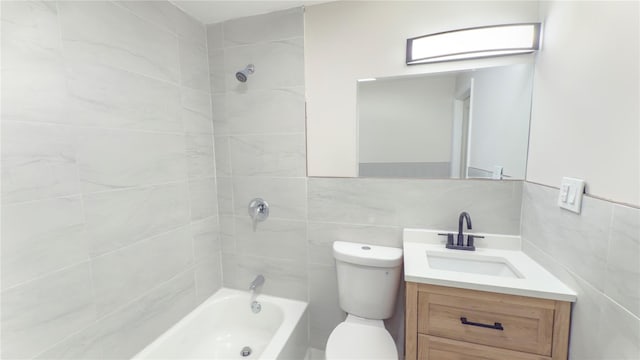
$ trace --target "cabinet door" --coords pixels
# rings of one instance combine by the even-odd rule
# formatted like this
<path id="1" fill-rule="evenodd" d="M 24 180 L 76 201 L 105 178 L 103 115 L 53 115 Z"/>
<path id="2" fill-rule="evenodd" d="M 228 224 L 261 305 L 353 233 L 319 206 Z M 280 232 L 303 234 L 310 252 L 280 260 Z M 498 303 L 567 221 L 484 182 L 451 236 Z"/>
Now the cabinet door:
<path id="1" fill-rule="evenodd" d="M 426 335 L 419 334 L 418 339 L 418 360 L 550 360 L 551 358 L 534 354 L 524 353 L 481 345 L 468 343 Z"/>
<path id="2" fill-rule="evenodd" d="M 497 294 L 485 294 L 484 298 L 477 292 L 447 289 L 440 293 L 419 291 L 418 296 L 418 332 L 430 335 L 483 345 L 537 354 L 551 357 L 554 314 L 554 302 Z"/>

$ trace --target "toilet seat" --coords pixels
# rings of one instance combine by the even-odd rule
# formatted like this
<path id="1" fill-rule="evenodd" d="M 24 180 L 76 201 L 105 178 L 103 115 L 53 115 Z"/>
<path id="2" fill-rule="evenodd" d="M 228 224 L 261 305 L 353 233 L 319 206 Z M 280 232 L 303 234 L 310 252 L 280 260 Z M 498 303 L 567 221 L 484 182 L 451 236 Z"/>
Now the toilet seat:
<path id="1" fill-rule="evenodd" d="M 395 344 L 393 339 L 387 330 L 382 326 L 369 325 L 356 322 L 352 322 L 348 320 L 341 323 L 333 330 L 328 340 L 326 348 L 326 360 L 359 359 L 366 359 L 371 360 L 376 359 L 397 360 L 398 356 Z"/>

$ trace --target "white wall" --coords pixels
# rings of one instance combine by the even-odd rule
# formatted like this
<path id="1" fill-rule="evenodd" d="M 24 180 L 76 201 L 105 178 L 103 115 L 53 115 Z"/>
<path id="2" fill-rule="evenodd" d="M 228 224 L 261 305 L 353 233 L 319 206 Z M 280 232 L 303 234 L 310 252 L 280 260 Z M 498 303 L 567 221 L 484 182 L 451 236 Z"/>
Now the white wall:
<path id="1" fill-rule="evenodd" d="M 638 206 L 640 202 L 639 65 L 639 2 L 546 2 L 541 4 L 541 20 L 545 23 L 543 43 L 536 64 L 527 180 L 558 187 L 563 175 L 586 179 L 588 194 Z"/>
<path id="2" fill-rule="evenodd" d="M 470 135 L 470 150 L 469 166 L 493 172 L 494 165 L 503 166 L 504 174 L 512 178 L 521 179 L 525 178 L 531 104 L 532 78 L 533 66 L 529 64 L 518 64 L 505 67 L 483 69 L 473 72 L 474 85 L 472 103 L 472 119 Z"/>
<path id="3" fill-rule="evenodd" d="M 386 162 L 395 163 L 418 162 L 449 162 L 451 157 L 451 140 L 453 99 L 455 75 L 393 79 L 359 83 L 358 90 L 358 101 L 359 163 L 375 163 Z"/>
<path id="4" fill-rule="evenodd" d="M 362 78 L 392 76 L 467 68 L 471 65 L 509 63 L 509 57 L 475 62 L 444 63 L 409 67 L 405 65 L 405 47 L 407 38 L 445 30 L 493 24 L 536 21 L 538 16 L 538 2 L 434 2 L 409 2 L 399 1 L 371 2 L 340 1 L 306 7 L 305 20 L 305 70 L 307 105 L 307 130 L 308 174 L 312 176 L 356 176 L 356 80 Z"/>

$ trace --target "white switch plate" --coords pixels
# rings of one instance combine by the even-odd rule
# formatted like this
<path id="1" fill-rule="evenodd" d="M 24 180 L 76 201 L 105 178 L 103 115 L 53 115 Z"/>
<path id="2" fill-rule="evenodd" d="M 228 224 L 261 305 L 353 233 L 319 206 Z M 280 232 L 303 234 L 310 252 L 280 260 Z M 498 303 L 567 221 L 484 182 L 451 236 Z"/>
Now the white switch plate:
<path id="1" fill-rule="evenodd" d="M 583 180 L 574 178 L 564 177 L 561 184 L 558 199 L 558 206 L 560 207 L 579 214 L 581 211 L 581 206 L 585 185 Z"/>

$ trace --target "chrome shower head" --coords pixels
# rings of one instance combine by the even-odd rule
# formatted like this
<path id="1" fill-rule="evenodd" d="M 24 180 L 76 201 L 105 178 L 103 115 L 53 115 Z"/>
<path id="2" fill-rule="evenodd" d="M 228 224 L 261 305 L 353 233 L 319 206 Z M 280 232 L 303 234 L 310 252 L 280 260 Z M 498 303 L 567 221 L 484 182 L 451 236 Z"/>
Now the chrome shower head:
<path id="1" fill-rule="evenodd" d="M 248 75 L 250 75 L 254 73 L 255 72 L 255 68 L 253 64 L 248 64 L 243 70 L 236 72 L 235 77 L 236 75 L 237 80 L 243 83 L 247 81 Z"/>

